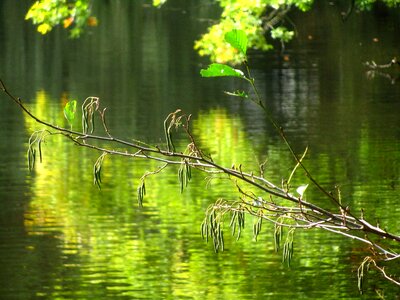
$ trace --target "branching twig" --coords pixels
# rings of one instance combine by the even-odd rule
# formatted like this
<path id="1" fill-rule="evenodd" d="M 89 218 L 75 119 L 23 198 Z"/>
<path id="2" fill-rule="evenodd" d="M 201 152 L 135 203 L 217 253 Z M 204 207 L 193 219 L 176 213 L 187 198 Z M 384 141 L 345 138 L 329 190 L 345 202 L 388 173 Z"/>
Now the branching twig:
<path id="1" fill-rule="evenodd" d="M 10 93 L 0 78 L 0 89 L 21 108 L 28 116 L 49 129 L 44 131 L 47 134 L 53 134 L 51 130 L 71 140 L 77 145 L 102 152 L 94 166 L 95 183 L 100 187 L 101 179 L 101 169 L 104 158 L 107 154 L 133 158 L 137 158 L 158 161 L 164 164 L 153 172 L 148 172 L 141 177 L 138 189 L 138 200 L 140 207 L 146 193 L 145 180 L 147 176 L 159 173 L 168 166 L 176 165 L 180 166 L 178 173 L 181 186 L 181 191 L 191 178 L 191 168 L 210 174 L 221 174 L 234 182 L 241 196 L 240 201 L 227 201 L 223 199 L 219 199 L 207 209 L 206 216 L 202 225 L 202 235 L 207 239 L 211 236 L 216 251 L 224 249 L 223 230 L 221 226 L 225 214 L 229 213 L 233 214 L 231 220 L 232 231 L 239 239 L 247 214 L 258 218 L 253 228 L 253 233 L 256 240 L 261 229 L 262 219 L 271 222 L 275 227 L 275 241 L 278 249 L 283 227 L 289 228 L 290 236 L 286 238 L 284 249 L 284 257 L 290 261 L 293 249 L 293 229 L 298 228 L 308 229 L 318 228 L 353 239 L 366 244 L 373 249 L 376 259 L 391 260 L 399 258 L 398 254 L 369 239 L 367 234 L 373 234 L 377 237 L 400 243 L 400 237 L 383 230 L 371 224 L 362 217 L 358 218 L 342 205 L 339 191 L 337 197 L 324 189 L 310 173 L 302 162 L 308 148 L 299 158 L 288 140 L 283 129 L 277 124 L 269 111 L 261 100 L 246 62 L 249 77 L 245 79 L 249 81 L 256 95 L 256 99 L 252 101 L 262 108 L 274 126 L 294 158 L 296 164 L 286 183 L 286 187 L 281 187 L 264 178 L 264 164 L 260 165 L 260 177 L 251 172 L 245 172 L 241 166 L 228 168 L 217 163 L 209 156 L 203 154 L 190 130 L 190 115 L 184 115 L 180 109 L 168 115 L 164 122 L 166 149 L 158 146 L 151 146 L 138 141 L 130 142 L 113 136 L 106 123 L 105 113 L 107 109 L 100 109 L 99 99 L 95 97 L 90 97 L 85 100 L 82 106 L 82 132 L 57 126 L 40 119 L 27 109 L 21 100 Z M 305 201 L 301 195 L 297 197 L 289 192 L 289 185 L 291 180 L 299 166 L 302 169 L 313 184 L 339 208 L 340 213 L 334 213 L 315 204 Z M 172 131 L 182 127 L 188 138 L 189 142 L 184 152 L 178 152 L 172 138 Z M 33 147 L 36 143 L 41 157 L 41 146 L 44 136 L 36 134 L 32 138 L 29 145 L 28 158 L 35 160 L 36 151 Z M 95 134 L 95 112 L 99 116 L 105 135 Z M 388 277 L 383 269 L 376 265 L 375 260 L 372 260 L 376 267 L 387 278 L 396 283 L 392 277 Z M 257 190 L 258 196 L 251 191 L 247 191 L 239 185 L 248 186 Z M 91 141 L 102 141 L 104 145 L 91 144 Z M 32 160 L 28 166 L 33 167 Z"/>

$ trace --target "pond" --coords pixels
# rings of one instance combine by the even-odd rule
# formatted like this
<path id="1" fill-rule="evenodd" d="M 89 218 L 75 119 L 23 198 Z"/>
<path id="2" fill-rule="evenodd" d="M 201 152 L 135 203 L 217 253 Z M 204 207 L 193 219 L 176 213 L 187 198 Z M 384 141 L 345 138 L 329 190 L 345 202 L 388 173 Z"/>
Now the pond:
<path id="1" fill-rule="evenodd" d="M 235 187 L 224 181 L 208 181 L 203 174 L 194 172 L 189 186 L 181 193 L 175 168 L 147 178 L 143 209 L 138 207 L 136 193 L 142 175 L 159 167 L 159 163 L 113 157 L 105 158 L 101 191 L 93 183 L 93 165 L 100 153 L 80 148 L 57 136 L 49 137 L 43 146 L 43 161 L 30 173 L 27 168 L 26 156 L 29 134 L 44 127 L 22 113 L 5 95 L 0 94 L 1 167 L 0 182 L 0 297 L 6 299 L 374 299 L 382 294 L 392 300 L 400 293 L 398 288 L 371 271 L 363 296 L 357 291 L 357 269 L 368 250 L 360 243 L 315 229 L 296 232 L 294 257 L 290 267 L 282 263 L 282 254 L 274 251 L 272 226 L 265 224 L 257 242 L 253 240 L 251 218 L 240 241 L 226 234 L 225 252 L 215 253 L 212 244 L 201 239 L 200 228 L 207 207 L 218 198 L 237 199 Z M 98 96 L 107 109 L 109 127 L 115 136 L 157 144 L 164 143 L 163 122 L 167 115 L 179 108 L 192 115 L 193 135 L 223 165 L 241 164 L 256 171 L 259 164 L 267 160 L 267 175 L 276 182 L 288 177 L 294 162 L 262 112 L 252 104 L 228 97 L 223 91 L 246 87 L 236 81 L 224 79 L 202 79 L 198 72 L 210 62 L 193 51 L 193 43 L 218 16 L 219 9 L 210 1 L 173 1 L 160 9 L 151 8 L 148 1 L 96 1 L 94 9 L 100 23 L 77 40 L 69 39 L 66 33 L 57 29 L 45 36 L 38 34 L 33 26 L 23 19 L 30 3 L 7 0 L 0 3 L 0 76 L 12 92 L 23 99 L 32 112 L 54 124 L 67 126 L 62 108 L 69 99 L 76 99 L 81 103 L 87 96 Z M 293 43 L 286 45 L 283 56 L 279 47 L 267 53 L 251 52 L 249 63 L 265 102 L 300 154 L 309 145 L 306 162 L 312 173 L 328 190 L 340 185 L 344 203 L 356 211 L 364 210 L 367 217 L 395 234 L 400 232 L 399 190 L 400 186 L 400 86 L 397 73 L 367 74 L 362 62 L 374 60 L 378 63 L 387 63 L 398 53 L 400 24 L 397 12 L 355 13 L 345 22 L 341 21 L 339 8 L 326 2 L 307 14 L 292 14 L 298 35 Z M 306 196 L 317 204 L 324 205 L 314 190 Z M 188 142 L 181 139 L 176 144 L 182 147 Z"/>

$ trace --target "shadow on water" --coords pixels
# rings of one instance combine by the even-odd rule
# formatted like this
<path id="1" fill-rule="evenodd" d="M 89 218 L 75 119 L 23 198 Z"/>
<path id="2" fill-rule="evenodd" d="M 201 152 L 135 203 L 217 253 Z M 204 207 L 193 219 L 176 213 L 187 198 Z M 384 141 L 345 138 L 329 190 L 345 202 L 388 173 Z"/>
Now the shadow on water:
<path id="1" fill-rule="evenodd" d="M 136 189 L 143 172 L 156 169 L 158 164 L 107 157 L 104 166 L 102 191 L 92 185 L 92 167 L 99 154 L 78 148 L 56 137 L 47 140 L 44 146 L 44 161 L 30 174 L 26 169 L 26 142 L 31 132 L 41 127 L 23 115 L 1 94 L 1 119 L 0 228 L 1 296 L 7 298 L 98 299 L 102 298 L 131 299 L 263 299 L 267 298 L 291 299 L 358 299 L 356 269 L 366 251 L 359 244 L 314 230 L 296 233 L 295 259 L 290 269 L 281 263 L 281 254 L 274 251 L 270 226 L 266 224 L 257 243 L 252 240 L 251 226 L 238 243 L 226 233 L 226 252 L 215 254 L 210 243 L 204 243 L 198 231 L 208 205 L 220 197 L 236 200 L 235 188 L 222 180 L 207 182 L 202 174 L 195 173 L 187 189 L 180 195 L 176 169 L 172 169 L 146 181 L 147 192 L 143 210 L 136 206 Z M 14 92 L 25 99 L 30 109 L 41 117 L 60 125 L 66 125 L 61 109 L 68 99 L 82 100 L 91 95 L 99 96 L 108 110 L 110 128 L 115 135 L 162 144 L 162 122 L 166 115 L 178 107 L 193 115 L 193 131 L 199 142 L 224 165 L 239 164 L 256 169 L 258 163 L 268 160 L 267 174 L 278 183 L 290 173 L 293 162 L 264 116 L 255 106 L 223 96 L 222 90 L 236 89 L 240 83 L 234 81 L 201 79 L 197 73 L 207 62 L 192 49 L 194 40 L 209 26 L 208 18 L 217 16 L 217 9 L 207 1 L 174 1 L 160 10 L 145 6 L 143 1 L 104 1 L 95 4 L 95 12 L 101 23 L 78 40 L 70 40 L 60 29 L 42 37 L 23 19 L 29 3 L 3 0 L 0 7 L 0 41 L 2 48 L 0 75 Z M 296 41 L 287 46 L 283 57 L 279 50 L 266 53 L 252 52 L 250 63 L 267 105 L 285 129 L 298 152 L 310 145 L 310 153 L 306 162 L 324 185 L 330 188 L 340 184 L 345 202 L 357 210 L 364 208 L 367 215 L 394 231 L 400 228 L 397 200 L 400 183 L 400 159 L 399 86 L 381 77 L 369 80 L 361 63 L 368 60 L 386 63 L 400 47 L 396 34 L 399 24 L 392 15 L 355 14 L 343 24 L 337 7 L 318 4 L 318 9 L 305 15 L 292 15 L 299 33 Z M 367 286 L 366 297 L 376 297 L 375 286 L 384 287 L 386 296 L 395 295 L 396 289 L 371 274 L 371 284 Z M 315 190 L 306 195 L 316 202 L 320 201 Z M 179 145 L 184 148 L 186 141 L 178 140 Z M 299 174 L 297 184 L 305 179 Z"/>

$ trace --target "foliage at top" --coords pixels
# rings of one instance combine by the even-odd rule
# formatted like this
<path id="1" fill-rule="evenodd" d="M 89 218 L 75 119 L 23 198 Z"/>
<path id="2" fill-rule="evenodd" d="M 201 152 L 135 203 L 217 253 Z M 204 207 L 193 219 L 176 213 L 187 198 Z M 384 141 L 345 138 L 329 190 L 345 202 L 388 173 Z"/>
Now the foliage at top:
<path id="1" fill-rule="evenodd" d="M 211 61 L 240 63 L 243 57 L 237 55 L 237 50 L 224 42 L 224 35 L 228 32 L 235 28 L 243 30 L 248 37 L 248 47 L 265 51 L 271 49 L 272 45 L 267 40 L 266 35 L 266 31 L 273 29 L 281 22 L 287 12 L 293 7 L 297 8 L 303 11 L 310 9 L 314 0 L 302 0 L 298 1 L 290 0 L 242 0 L 238 1 L 226 0 L 220 0 L 218 1 L 223 10 L 219 23 L 210 27 L 207 33 L 203 35 L 201 39 L 195 42 L 195 47 L 201 56 L 210 56 Z M 287 37 L 291 37 L 295 34 L 285 28 L 286 36 L 279 35 L 271 36 L 274 40 L 284 38 L 285 42 L 289 40 Z"/>
<path id="2" fill-rule="evenodd" d="M 234 29 L 239 29 L 245 32 L 248 38 L 248 48 L 265 51 L 273 48 L 271 41 L 276 40 L 281 43 L 282 47 L 292 39 L 295 34 L 291 27 L 291 22 L 285 22 L 287 13 L 294 8 L 304 12 L 311 9 L 314 2 L 313 0 L 215 0 L 222 7 L 222 13 L 218 22 L 210 27 L 200 39 L 195 42 L 194 47 L 201 56 L 209 56 L 211 61 L 221 63 L 230 62 L 236 65 L 243 60 L 244 56 L 237 48 L 231 47 L 224 39 L 225 34 Z M 70 32 L 70 37 L 79 37 L 86 26 L 96 26 L 98 22 L 96 17 L 91 15 L 91 0 L 37 0 L 31 7 L 26 15 L 26 20 L 32 20 L 40 33 L 45 34 L 52 30 L 56 25 L 61 25 Z M 355 0 L 349 2 L 348 16 L 354 8 L 369 11 L 378 0 Z M 400 4 L 400 0 L 379 0 L 389 7 L 395 7 Z M 152 0 L 153 7 L 161 7 L 168 0 Z M 285 23 L 290 24 L 288 28 Z"/>
<path id="3" fill-rule="evenodd" d="M 376 0 L 355 0 L 355 5 L 359 8 L 363 10 L 364 9 L 371 9 L 373 5 L 378 1 Z M 389 7 L 396 7 L 396 6 L 400 5 L 400 1 L 398 0 L 380 0 Z"/>
<path id="4" fill-rule="evenodd" d="M 44 35 L 49 32 L 56 26 L 62 24 L 64 28 L 68 29 L 71 37 L 79 37 L 86 26 L 97 26 L 97 18 L 91 15 L 90 2 L 87 0 L 78 0 L 74 1 L 68 0 L 41 0 L 35 2 L 30 8 L 25 17 L 26 20 L 32 19 L 33 24 L 37 25 L 37 31 Z"/>

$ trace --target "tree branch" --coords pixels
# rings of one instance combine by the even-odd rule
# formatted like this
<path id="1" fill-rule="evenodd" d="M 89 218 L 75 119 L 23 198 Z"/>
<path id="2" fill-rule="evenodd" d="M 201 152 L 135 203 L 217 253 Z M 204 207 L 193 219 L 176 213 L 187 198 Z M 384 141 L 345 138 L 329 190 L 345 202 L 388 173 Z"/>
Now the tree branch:
<path id="1" fill-rule="evenodd" d="M 216 251 L 223 248 L 223 240 L 220 226 L 224 215 L 229 212 L 233 214 L 231 225 L 239 224 L 238 239 L 240 235 L 240 230 L 244 225 L 244 213 L 272 222 L 276 228 L 288 227 L 292 229 L 301 229 L 318 228 L 353 239 L 368 245 L 377 253 L 376 259 L 391 260 L 399 258 L 399 254 L 387 249 L 381 245 L 368 239 L 368 234 L 372 234 L 380 238 L 391 241 L 400 242 L 400 236 L 392 234 L 366 221 L 363 217 L 359 218 L 350 213 L 349 209 L 342 206 L 340 195 L 338 199 L 324 189 L 313 177 L 304 165 L 302 161 L 306 152 L 300 158 L 296 155 L 283 130 L 274 120 L 258 96 L 258 92 L 254 84 L 253 80 L 249 80 L 257 95 L 257 101 L 253 101 L 263 109 L 287 146 L 297 163 L 290 176 L 289 181 L 299 166 L 306 172 L 307 176 L 318 189 L 334 203 L 340 213 L 335 213 L 309 202 L 305 201 L 301 196 L 297 197 L 289 192 L 287 187 L 280 187 L 263 177 L 263 166 L 260 165 L 261 176 L 257 176 L 250 172 L 244 172 L 241 166 L 228 168 L 214 162 L 212 158 L 203 154 L 189 128 L 190 115 L 186 116 L 179 110 L 169 114 L 164 123 L 167 149 L 163 149 L 158 146 L 150 146 L 137 141 L 131 142 L 113 136 L 106 124 L 105 109 L 100 109 L 99 99 L 95 97 L 88 97 L 82 106 L 83 111 L 82 122 L 82 132 L 57 126 L 36 117 L 23 103 L 21 99 L 14 96 L 6 87 L 0 78 L 0 87 L 3 92 L 18 105 L 21 110 L 37 122 L 73 141 L 76 145 L 98 151 L 102 153 L 94 165 L 95 183 L 100 186 L 100 174 L 102 160 L 106 154 L 118 156 L 151 160 L 162 162 L 162 166 L 155 171 L 144 174 L 141 178 L 141 184 L 138 189 L 138 200 L 141 205 L 145 191 L 145 178 L 150 175 L 159 173 L 169 165 L 180 165 L 180 172 L 188 171 L 192 168 L 210 174 L 221 174 L 226 175 L 228 179 L 234 182 L 241 196 L 241 201 L 228 202 L 222 199 L 218 200 L 207 209 L 206 216 L 202 226 L 202 233 L 207 237 L 212 236 Z M 174 128 L 182 127 L 188 137 L 189 143 L 184 152 L 176 151 L 170 130 Z M 105 135 L 94 134 L 94 128 L 93 115 L 97 110 Z M 31 152 L 36 142 L 41 155 L 40 144 L 44 137 L 36 136 L 30 140 L 29 145 Z M 240 186 L 242 183 L 256 189 L 261 196 L 246 191 Z M 258 222 L 253 229 L 256 238 L 261 226 Z M 181 189 L 187 184 L 188 177 L 181 177 Z M 389 280 L 384 270 L 376 265 L 377 269 Z M 102 141 L 104 145 L 94 145 L 90 141 Z M 183 176 L 188 176 L 188 173 L 178 173 Z M 50 131 L 45 130 L 49 134 L 55 134 Z M 287 252 L 284 256 L 291 258 Z M 282 201 L 278 205 L 275 200 Z M 396 284 L 396 279 L 390 279 Z M 287 245 L 288 249 L 293 246 Z"/>

